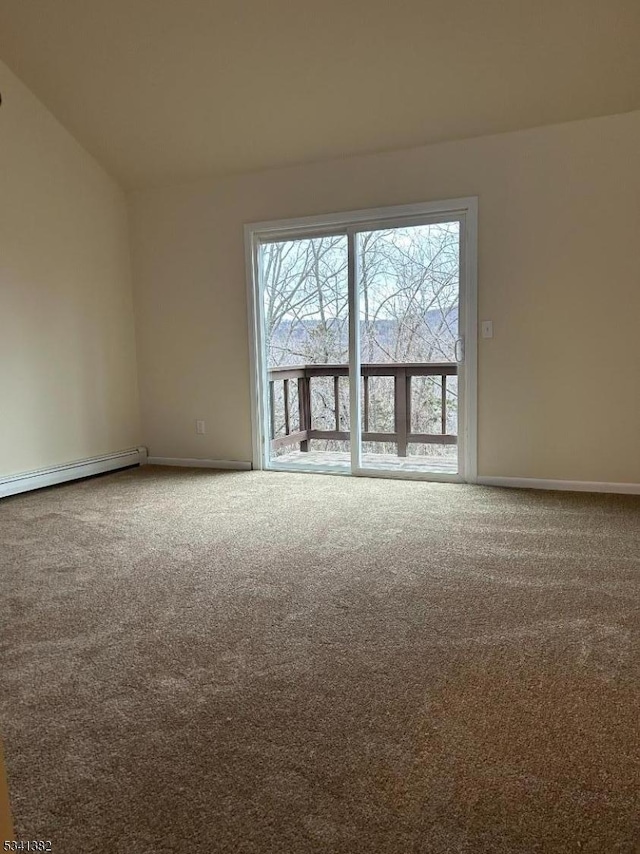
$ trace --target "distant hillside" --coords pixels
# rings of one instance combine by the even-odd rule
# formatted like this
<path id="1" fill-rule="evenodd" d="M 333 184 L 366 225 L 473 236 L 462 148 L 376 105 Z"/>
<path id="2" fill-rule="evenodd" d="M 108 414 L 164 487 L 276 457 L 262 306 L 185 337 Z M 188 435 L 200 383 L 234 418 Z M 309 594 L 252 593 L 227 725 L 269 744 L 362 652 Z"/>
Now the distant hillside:
<path id="1" fill-rule="evenodd" d="M 449 331 L 443 313 L 439 310 L 430 310 L 423 318 L 419 328 L 419 335 L 410 336 L 407 327 L 402 327 L 397 319 L 379 319 L 370 324 L 367 331 L 361 323 L 361 340 L 364 360 L 373 361 L 389 361 L 389 353 L 398 353 L 400 358 L 418 361 L 429 358 L 446 359 L 453 357 L 453 348 L 457 332 L 457 311 L 453 310 L 447 316 Z M 273 331 L 270 342 L 270 365 L 343 362 L 348 361 L 348 320 L 344 317 L 333 321 L 326 332 L 321 323 L 315 320 L 283 320 Z"/>

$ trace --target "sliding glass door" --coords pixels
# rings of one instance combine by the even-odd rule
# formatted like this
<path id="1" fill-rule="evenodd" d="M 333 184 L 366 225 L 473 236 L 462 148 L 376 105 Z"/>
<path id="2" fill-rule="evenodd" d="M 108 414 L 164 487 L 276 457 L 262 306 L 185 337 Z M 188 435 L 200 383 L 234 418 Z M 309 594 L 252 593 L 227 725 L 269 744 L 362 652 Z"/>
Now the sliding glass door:
<path id="1" fill-rule="evenodd" d="M 406 226 L 400 225 L 356 233 L 356 246 L 358 257 L 359 326 L 361 366 L 361 466 L 365 469 L 458 474 L 458 360 L 456 350 L 460 340 L 460 221 L 454 220 Z"/>
<path id="2" fill-rule="evenodd" d="M 348 241 L 345 233 L 328 236 L 316 236 L 262 242 L 259 252 L 266 364 L 265 403 L 268 416 L 268 461 L 284 467 L 350 470 L 349 399 L 349 344 Z"/>
<path id="3" fill-rule="evenodd" d="M 475 203 L 474 199 L 439 205 L 416 206 L 250 226 L 246 227 L 251 330 L 253 334 L 254 465 L 263 468 L 426 478 L 444 480 L 473 479 L 475 464 L 475 327 L 474 248 L 469 238 L 475 234 Z"/>

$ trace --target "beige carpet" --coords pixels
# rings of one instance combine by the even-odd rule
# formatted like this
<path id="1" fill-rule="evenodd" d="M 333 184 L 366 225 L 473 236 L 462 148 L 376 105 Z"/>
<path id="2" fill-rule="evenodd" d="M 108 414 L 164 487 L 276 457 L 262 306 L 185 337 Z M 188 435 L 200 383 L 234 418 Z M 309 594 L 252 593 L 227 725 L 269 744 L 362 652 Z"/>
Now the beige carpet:
<path id="1" fill-rule="evenodd" d="M 2 627 L 0 729 L 3 733 L 18 839 L 52 839 L 55 854 L 201 852 L 251 854 L 439 854 L 499 852 L 635 852 L 640 850 L 639 672 L 640 500 L 635 498 L 543 493 L 365 479 L 259 473 L 229 473 L 136 469 L 4 500 L 0 505 Z"/>

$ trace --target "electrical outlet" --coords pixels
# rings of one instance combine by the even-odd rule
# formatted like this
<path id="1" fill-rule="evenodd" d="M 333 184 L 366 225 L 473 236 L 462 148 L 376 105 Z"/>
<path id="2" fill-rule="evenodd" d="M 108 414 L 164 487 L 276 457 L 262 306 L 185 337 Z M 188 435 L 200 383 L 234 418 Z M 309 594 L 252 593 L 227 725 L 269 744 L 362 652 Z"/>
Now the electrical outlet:
<path id="1" fill-rule="evenodd" d="M 205 421 L 203 420 L 196 420 L 196 433 L 201 435 L 206 433 L 206 428 Z"/>

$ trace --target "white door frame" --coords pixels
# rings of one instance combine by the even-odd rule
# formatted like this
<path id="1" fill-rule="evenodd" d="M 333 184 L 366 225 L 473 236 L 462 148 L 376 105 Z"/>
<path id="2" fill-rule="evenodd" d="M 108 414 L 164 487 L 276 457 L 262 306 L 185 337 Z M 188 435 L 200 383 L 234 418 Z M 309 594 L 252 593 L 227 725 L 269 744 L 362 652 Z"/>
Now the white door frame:
<path id="1" fill-rule="evenodd" d="M 266 399 L 267 380 L 266 349 L 264 337 L 262 282 L 260 272 L 260 243 L 272 241 L 335 234 L 345 234 L 349 242 L 350 375 L 351 471 L 346 473 L 362 476 L 384 477 L 438 481 L 477 482 L 477 233 L 478 201 L 476 196 L 442 201 L 362 210 L 282 220 L 252 223 L 244 226 L 249 340 L 251 373 L 251 407 L 253 450 L 252 468 L 293 471 L 322 471 L 312 465 L 291 467 L 269 461 L 268 448 L 269 435 Z M 460 222 L 460 333 L 464 341 L 464 358 L 459 371 L 463 392 L 461 410 L 458 414 L 459 474 L 453 475 L 413 471 L 394 471 L 363 468 L 361 464 L 361 407 L 359 389 L 360 358 L 358 338 L 356 334 L 358 313 L 358 289 L 354 286 L 357 276 L 354 247 L 355 235 L 358 231 L 438 222 L 447 220 Z"/>

